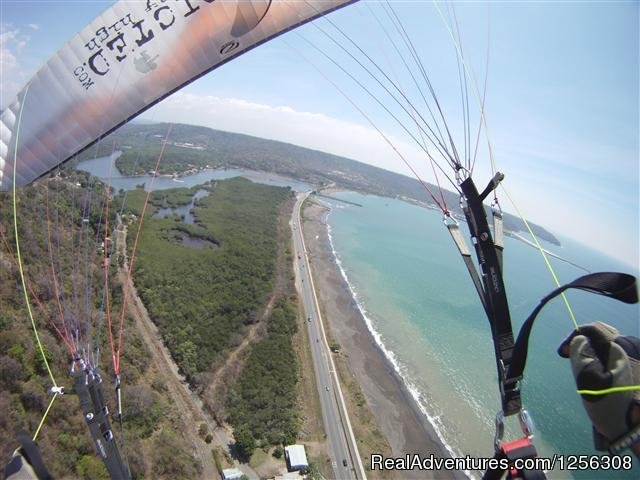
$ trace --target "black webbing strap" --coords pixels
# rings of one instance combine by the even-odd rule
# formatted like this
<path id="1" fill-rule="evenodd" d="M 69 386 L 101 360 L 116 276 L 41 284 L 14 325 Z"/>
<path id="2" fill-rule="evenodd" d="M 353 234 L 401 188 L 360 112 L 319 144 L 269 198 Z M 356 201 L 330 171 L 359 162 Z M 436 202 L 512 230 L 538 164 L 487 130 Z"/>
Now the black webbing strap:
<path id="1" fill-rule="evenodd" d="M 17 438 L 21 445 L 21 449 L 24 456 L 26 458 L 36 474 L 39 480 L 51 479 L 53 478 L 49 473 L 43 462 L 38 446 L 35 444 L 30 435 L 25 432 L 18 432 Z"/>
<path id="2" fill-rule="evenodd" d="M 503 176 L 497 173 L 482 194 L 479 194 L 475 185 L 470 177 L 461 183 L 461 188 L 466 200 L 466 205 L 463 209 L 474 245 L 483 283 L 483 291 L 481 295 L 486 314 L 491 327 L 501 396 L 502 410 L 506 416 L 520 412 L 521 407 L 520 393 L 517 387 L 517 382 L 506 382 L 506 372 L 510 365 L 512 360 L 514 341 L 508 304 L 502 274 L 501 263 L 488 225 L 486 212 L 482 201 L 497 185 Z"/>
<path id="3" fill-rule="evenodd" d="M 610 272 L 599 272 L 590 274 L 580 277 L 572 282 L 556 289 L 542 299 L 526 320 L 522 326 L 515 344 L 513 356 L 507 374 L 507 381 L 517 381 L 522 377 L 526 363 L 528 351 L 528 344 L 534 321 L 541 310 L 548 302 L 566 290 L 573 288 L 591 292 L 631 304 L 638 302 L 638 294 L 635 276 L 622 273 Z"/>
<path id="4" fill-rule="evenodd" d="M 496 173 L 482 193 L 478 195 L 479 201 L 481 202 L 493 191 L 497 188 L 500 183 L 504 178 L 504 174 L 500 172 L 496 172 Z"/>
<path id="5" fill-rule="evenodd" d="M 130 479 L 129 469 L 122 460 L 110 425 L 108 409 L 103 396 L 100 377 L 80 369 L 70 373 L 74 380 L 74 386 L 79 398 L 85 420 L 88 426 L 96 448 L 101 459 L 105 465 L 109 474 L 112 479 Z"/>
<path id="6" fill-rule="evenodd" d="M 17 434 L 17 439 L 21 446 L 14 454 L 13 458 L 6 466 L 4 470 L 4 478 L 14 480 L 24 480 L 37 478 L 39 480 L 52 480 L 53 478 L 45 466 L 38 447 L 27 432 L 22 431 Z"/>
<path id="7" fill-rule="evenodd" d="M 501 480 L 505 473 L 507 469 L 498 468 L 494 469 L 487 469 L 483 475 L 482 480 Z M 502 452 L 496 452 L 493 459 L 499 460 L 504 457 Z"/>

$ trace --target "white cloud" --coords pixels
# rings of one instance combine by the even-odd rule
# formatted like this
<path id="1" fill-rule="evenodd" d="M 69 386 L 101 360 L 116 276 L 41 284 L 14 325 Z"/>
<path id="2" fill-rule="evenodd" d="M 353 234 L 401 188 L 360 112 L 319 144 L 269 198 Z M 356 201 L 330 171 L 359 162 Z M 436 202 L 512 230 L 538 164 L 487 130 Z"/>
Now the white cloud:
<path id="1" fill-rule="evenodd" d="M 39 24 L 31 23 L 27 25 L 29 26 L 29 27 L 34 30 L 39 30 L 40 28 Z"/>
<path id="2" fill-rule="evenodd" d="M 2 25 L 0 32 L 0 46 L 3 46 L 7 44 L 16 37 L 19 31 L 18 29 L 11 29 L 11 25 Z"/>
<path id="3" fill-rule="evenodd" d="M 0 27 L 0 109 L 4 109 L 12 100 L 27 80 L 27 73 L 20 63 L 19 58 L 21 53 L 28 43 L 29 37 L 20 33 L 19 29 L 3 23 Z"/>

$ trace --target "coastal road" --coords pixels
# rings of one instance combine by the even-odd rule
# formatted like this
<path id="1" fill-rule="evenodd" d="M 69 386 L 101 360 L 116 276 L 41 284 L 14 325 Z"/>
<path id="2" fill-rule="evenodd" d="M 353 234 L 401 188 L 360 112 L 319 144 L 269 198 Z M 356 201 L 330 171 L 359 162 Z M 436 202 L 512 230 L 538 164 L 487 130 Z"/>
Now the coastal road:
<path id="1" fill-rule="evenodd" d="M 327 341 L 311 274 L 302 230 L 301 215 L 301 206 L 310 193 L 298 195 L 292 219 L 294 254 L 297 283 L 305 314 L 305 322 L 307 326 L 310 341 L 312 357 L 328 445 L 329 454 L 335 478 L 339 480 L 354 478 L 364 480 L 366 476 L 358 451 L 356 441 L 351 426 L 331 353 Z"/>

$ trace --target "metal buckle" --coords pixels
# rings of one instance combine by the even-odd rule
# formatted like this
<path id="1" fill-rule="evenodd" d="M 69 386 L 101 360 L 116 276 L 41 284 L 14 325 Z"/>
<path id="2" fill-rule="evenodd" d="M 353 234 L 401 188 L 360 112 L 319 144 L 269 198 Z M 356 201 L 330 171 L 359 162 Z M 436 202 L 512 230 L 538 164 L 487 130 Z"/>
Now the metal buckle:
<path id="1" fill-rule="evenodd" d="M 63 395 L 65 394 L 64 387 L 60 386 L 52 386 L 49 391 L 50 391 L 51 394 L 56 394 Z"/>
<path id="2" fill-rule="evenodd" d="M 521 374 L 520 376 L 506 379 L 503 376 L 501 384 L 501 390 L 503 394 L 508 391 L 512 391 L 519 390 L 519 383 L 523 377 Z"/>
<path id="3" fill-rule="evenodd" d="M 535 424 L 531 415 L 527 410 L 523 408 L 519 411 L 518 416 L 519 424 L 522 432 L 527 439 L 531 439 L 534 435 L 535 431 Z M 505 417 L 504 413 L 501 409 L 496 415 L 495 420 L 495 425 L 496 429 L 494 437 L 494 447 L 497 452 L 501 449 L 505 429 L 504 422 Z"/>
<path id="4" fill-rule="evenodd" d="M 535 424 L 532 417 L 529 412 L 525 409 L 521 409 L 519 413 L 519 421 L 521 430 L 528 439 L 534 436 L 535 430 Z"/>
<path id="5" fill-rule="evenodd" d="M 448 228 L 450 226 L 456 225 L 458 227 L 459 223 L 456 218 L 452 216 L 450 212 L 446 212 L 443 216 L 443 221 L 444 225 Z"/>
<path id="6" fill-rule="evenodd" d="M 495 195 L 494 200 L 491 204 L 491 209 L 493 214 L 499 214 L 501 217 L 503 213 L 500 203 L 498 202 L 497 195 L 496 197 Z"/>
<path id="7" fill-rule="evenodd" d="M 508 370 L 501 358 L 498 363 L 499 386 L 501 394 L 504 397 L 507 390 L 511 391 L 519 389 L 519 382 L 522 380 L 523 376 L 513 377 L 507 378 L 507 374 Z"/>

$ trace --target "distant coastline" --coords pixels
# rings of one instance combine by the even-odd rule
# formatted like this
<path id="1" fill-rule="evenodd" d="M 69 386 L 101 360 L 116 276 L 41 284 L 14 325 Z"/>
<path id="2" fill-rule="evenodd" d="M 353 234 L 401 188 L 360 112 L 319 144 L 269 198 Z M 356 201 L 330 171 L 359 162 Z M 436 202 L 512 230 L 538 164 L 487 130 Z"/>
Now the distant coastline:
<path id="1" fill-rule="evenodd" d="M 439 208 L 435 202 L 430 202 L 425 195 L 425 186 L 415 178 L 343 157 L 282 142 L 198 126 L 174 123 L 170 140 L 167 144 L 158 174 L 186 178 L 190 173 L 197 175 L 207 167 L 252 170 L 289 177 L 308 184 L 322 187 L 334 186 L 348 190 L 406 201 L 431 209 Z M 136 174 L 155 170 L 161 144 L 166 135 L 168 124 L 128 124 L 109 136 L 109 141 L 104 141 L 91 153 L 81 154 L 80 159 L 88 159 L 112 154 L 114 141 L 123 150 L 117 164 L 125 174 Z M 459 193 L 444 189 L 434 184 L 425 184 L 434 191 L 438 191 L 444 203 L 458 219 L 463 215 L 459 204 Z M 525 232 L 526 228 L 522 220 L 516 216 L 505 212 L 503 216 L 505 230 Z M 556 236 L 542 226 L 529 223 L 537 237 L 559 246 L 560 242 Z"/>

